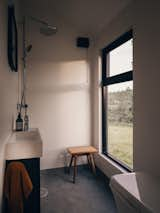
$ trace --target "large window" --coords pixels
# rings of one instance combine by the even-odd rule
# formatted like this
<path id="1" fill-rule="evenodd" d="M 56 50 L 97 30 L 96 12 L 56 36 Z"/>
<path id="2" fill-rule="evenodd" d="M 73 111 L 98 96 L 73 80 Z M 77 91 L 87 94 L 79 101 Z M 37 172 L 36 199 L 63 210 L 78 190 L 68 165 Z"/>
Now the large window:
<path id="1" fill-rule="evenodd" d="M 103 153 L 112 159 L 126 168 L 130 170 L 133 168 L 133 42 L 132 31 L 129 31 L 120 37 L 115 41 L 102 50 L 102 125 Z"/>

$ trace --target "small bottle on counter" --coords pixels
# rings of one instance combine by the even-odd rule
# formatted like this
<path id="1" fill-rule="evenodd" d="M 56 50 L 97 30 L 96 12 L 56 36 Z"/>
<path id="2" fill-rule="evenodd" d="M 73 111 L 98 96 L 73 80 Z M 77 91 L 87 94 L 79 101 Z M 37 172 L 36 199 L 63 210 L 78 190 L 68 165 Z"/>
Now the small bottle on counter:
<path id="1" fill-rule="evenodd" d="M 29 118 L 27 114 L 27 110 L 28 106 L 29 105 L 25 104 L 25 110 L 24 123 L 24 131 L 28 131 L 29 129 Z"/>
<path id="2" fill-rule="evenodd" d="M 27 113 L 24 117 L 24 131 L 28 131 L 29 129 L 29 119 Z"/>
<path id="3" fill-rule="evenodd" d="M 16 120 L 16 131 L 23 131 L 23 119 L 21 118 L 21 114 L 19 111 L 18 116 Z"/>

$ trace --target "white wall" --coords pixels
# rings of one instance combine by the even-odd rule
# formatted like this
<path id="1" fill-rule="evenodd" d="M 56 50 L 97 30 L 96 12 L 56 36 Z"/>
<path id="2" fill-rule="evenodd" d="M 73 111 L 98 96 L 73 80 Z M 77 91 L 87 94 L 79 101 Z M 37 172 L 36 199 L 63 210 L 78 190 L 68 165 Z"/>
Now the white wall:
<path id="1" fill-rule="evenodd" d="M 1 211 L 1 200 L 3 184 L 4 168 L 4 162 L 5 157 L 4 154 L 5 144 L 7 140 L 11 133 L 13 124 L 13 120 L 15 117 L 16 105 L 18 97 L 18 74 L 14 72 L 11 72 L 9 66 L 8 67 L 7 54 L 7 1 L 5 0 L 0 0 L 0 18 L 1 22 L 0 27 L 0 213 Z M 18 7 L 16 7 L 16 14 L 18 17 Z M 18 6 L 18 1 L 16 1 L 16 6 Z"/>
<path id="2" fill-rule="evenodd" d="M 160 29 L 159 25 L 160 13 L 160 6 L 158 1 L 154 1 L 154 3 L 148 0 L 147 1 L 141 0 L 143 1 L 135 1 L 131 4 L 114 19 L 110 25 L 106 26 L 106 30 L 103 31 L 97 39 L 95 47 L 95 54 L 91 61 L 94 65 L 94 80 L 92 98 L 93 96 L 94 114 L 94 126 L 93 131 L 94 137 L 94 145 L 99 148 L 101 141 L 101 111 L 100 76 L 101 68 L 98 64 L 98 58 L 100 50 L 132 27 L 134 32 L 134 171 L 141 170 L 150 172 L 157 175 L 160 175 L 159 163 L 160 161 L 159 125 L 160 115 L 160 98 L 159 100 L 160 85 L 159 81 L 160 77 L 160 62 L 159 58 L 160 42 Z M 121 172 L 111 161 L 106 159 L 100 155 L 98 155 L 96 161 L 97 164 L 109 177 L 114 174 Z"/>
<path id="3" fill-rule="evenodd" d="M 160 46 L 160 29 L 159 25 L 160 15 L 160 2 L 157 0 L 153 2 L 149 1 L 143 1 L 138 4 L 138 0 L 135 6 L 136 11 L 134 24 L 135 26 L 135 63 L 134 67 L 135 71 L 135 114 L 134 151 L 135 154 L 134 159 L 134 166 L 136 170 L 144 170 L 149 171 L 156 174 L 160 176 L 160 169 L 159 165 L 160 159 L 160 143 L 159 136 L 160 128 L 159 124 L 160 118 L 160 81 L 159 83 L 160 75 L 160 59 L 159 61 L 160 53 L 159 54 Z"/>
<path id="4" fill-rule="evenodd" d="M 66 161 L 65 156 L 66 148 L 70 146 L 78 146 L 90 144 L 91 133 L 90 122 L 90 77 L 88 60 L 89 54 L 86 49 L 76 48 L 76 37 L 80 35 L 77 30 L 63 20 L 47 8 L 42 7 L 39 4 L 38 8 L 31 2 L 26 1 L 25 10 L 25 14 L 32 15 L 45 20 L 52 24 L 56 24 L 58 28 L 58 33 L 50 37 L 46 37 L 39 33 L 39 24 L 33 22 L 28 20 L 27 28 L 27 41 L 33 45 L 33 48 L 28 57 L 27 76 L 27 98 L 29 106 L 30 127 L 38 127 L 42 136 L 43 144 L 43 156 L 41 160 L 41 169 L 60 167 L 65 166 Z"/>

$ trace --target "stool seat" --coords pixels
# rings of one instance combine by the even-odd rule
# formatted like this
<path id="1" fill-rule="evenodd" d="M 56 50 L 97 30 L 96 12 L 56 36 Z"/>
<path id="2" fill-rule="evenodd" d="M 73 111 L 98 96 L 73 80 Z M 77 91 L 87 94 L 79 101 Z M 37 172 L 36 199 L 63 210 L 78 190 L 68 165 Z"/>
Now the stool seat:
<path id="1" fill-rule="evenodd" d="M 77 157 L 84 155 L 88 156 L 87 157 L 89 167 L 93 169 L 91 170 L 95 173 L 96 172 L 95 167 L 94 159 L 93 154 L 98 152 L 97 149 L 92 146 L 80 146 L 76 147 L 70 147 L 66 150 L 71 154 L 71 159 L 69 167 L 69 172 L 72 165 L 73 159 L 74 161 L 74 170 L 73 179 L 73 183 L 75 183 L 75 181 L 77 170 Z"/>
<path id="2" fill-rule="evenodd" d="M 72 155 L 78 155 L 85 154 L 83 155 L 90 153 L 96 153 L 97 151 L 97 149 L 92 146 L 80 146 L 78 147 L 72 147 L 68 148 L 68 152 Z"/>

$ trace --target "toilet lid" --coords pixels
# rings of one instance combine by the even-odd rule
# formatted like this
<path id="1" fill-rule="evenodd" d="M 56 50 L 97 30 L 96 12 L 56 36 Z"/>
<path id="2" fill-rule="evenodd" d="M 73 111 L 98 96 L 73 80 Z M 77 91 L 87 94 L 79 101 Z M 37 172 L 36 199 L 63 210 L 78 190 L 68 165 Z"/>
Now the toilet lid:
<path id="1" fill-rule="evenodd" d="M 144 209 L 148 212 L 159 213 L 160 211 L 160 178 L 152 176 L 148 174 L 140 172 L 136 172 L 138 173 L 131 173 L 116 175 L 111 178 L 111 182 L 110 185 L 116 190 L 126 199 L 133 204 L 138 207 Z"/>

